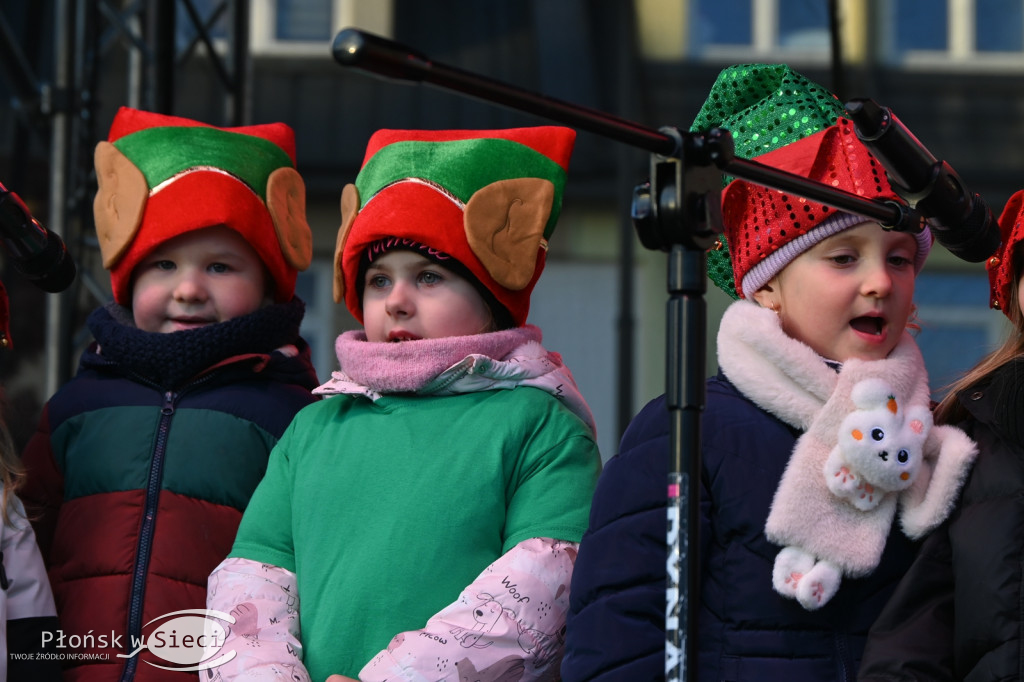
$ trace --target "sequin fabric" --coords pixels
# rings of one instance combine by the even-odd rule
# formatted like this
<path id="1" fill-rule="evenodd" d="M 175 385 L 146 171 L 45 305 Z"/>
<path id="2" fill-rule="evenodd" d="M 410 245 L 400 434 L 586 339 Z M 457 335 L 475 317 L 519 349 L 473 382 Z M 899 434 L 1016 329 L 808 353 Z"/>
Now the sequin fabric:
<path id="1" fill-rule="evenodd" d="M 998 220 L 1002 239 L 996 254 L 989 258 L 986 264 L 990 286 L 990 307 L 1000 310 L 1009 317 L 1013 271 L 1013 254 L 1016 244 L 1024 238 L 1024 190 L 1019 190 L 1012 195 L 1005 206 Z"/>
<path id="2" fill-rule="evenodd" d="M 844 112 L 843 106 L 831 92 L 783 64 L 742 64 L 728 67 L 719 74 L 709 95 L 690 128 L 691 132 L 704 132 L 714 127 L 725 128 L 732 134 L 736 157 L 751 159 L 818 132 L 833 124 Z M 738 296 L 730 255 L 729 240 L 726 234 L 707 255 L 708 277 L 720 288 L 734 298 Z M 727 184 L 733 179 L 725 176 L 723 183 Z"/>
<path id="3" fill-rule="evenodd" d="M 737 179 L 729 184 L 723 192 L 723 220 L 732 258 L 734 282 L 739 283 L 750 269 L 769 255 L 790 243 L 803 237 L 823 221 L 836 213 L 836 209 L 789 193 Z M 871 199 L 881 198 L 898 200 L 887 179 L 884 170 L 857 138 L 852 122 L 840 118 L 836 124 L 817 133 L 758 157 L 759 162 L 859 196 Z M 810 248 L 814 241 L 803 245 L 800 251 Z M 741 295 L 739 288 L 734 286 L 735 295 Z"/>

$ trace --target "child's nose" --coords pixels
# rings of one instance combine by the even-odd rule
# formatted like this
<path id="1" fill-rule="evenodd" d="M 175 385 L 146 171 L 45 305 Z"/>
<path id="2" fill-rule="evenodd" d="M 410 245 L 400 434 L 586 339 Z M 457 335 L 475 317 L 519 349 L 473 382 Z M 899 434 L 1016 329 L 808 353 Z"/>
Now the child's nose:
<path id="1" fill-rule="evenodd" d="M 890 273 L 886 263 L 880 263 L 872 264 L 862 284 L 862 292 L 864 296 L 879 297 L 886 297 L 891 293 L 893 284 L 892 274 Z"/>
<path id="2" fill-rule="evenodd" d="M 403 282 L 399 281 L 393 284 L 389 292 L 385 302 L 385 309 L 388 315 L 395 316 L 406 316 L 411 314 L 413 310 L 412 298 L 410 297 L 409 285 Z"/>
<path id="3" fill-rule="evenodd" d="M 176 300 L 191 302 L 202 301 L 206 299 L 206 290 L 199 275 L 192 272 L 184 272 L 178 280 L 174 290 L 174 296 Z"/>

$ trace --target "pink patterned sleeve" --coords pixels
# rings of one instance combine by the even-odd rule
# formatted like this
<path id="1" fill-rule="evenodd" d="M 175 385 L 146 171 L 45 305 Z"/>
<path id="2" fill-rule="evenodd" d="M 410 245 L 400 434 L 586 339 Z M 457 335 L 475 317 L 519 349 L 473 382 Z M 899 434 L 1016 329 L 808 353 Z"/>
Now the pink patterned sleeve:
<path id="1" fill-rule="evenodd" d="M 231 626 L 219 655 L 233 655 L 231 659 L 208 672 L 216 682 L 267 682 L 281 680 L 289 682 L 310 682 L 310 677 L 302 663 L 302 648 L 299 636 L 299 607 L 296 576 L 286 569 L 241 558 L 230 558 L 224 560 L 212 573 L 208 581 L 207 608 L 232 615 L 236 620 Z"/>
<path id="2" fill-rule="evenodd" d="M 456 601 L 429 619 L 423 629 L 400 633 L 359 672 L 361 682 L 381 682 L 388 680 L 422 681 L 444 679 L 507 679 L 528 680 L 557 680 L 564 643 L 564 629 L 569 600 L 569 587 L 578 544 L 545 538 L 533 538 L 520 543 L 489 566 L 462 592 Z"/>

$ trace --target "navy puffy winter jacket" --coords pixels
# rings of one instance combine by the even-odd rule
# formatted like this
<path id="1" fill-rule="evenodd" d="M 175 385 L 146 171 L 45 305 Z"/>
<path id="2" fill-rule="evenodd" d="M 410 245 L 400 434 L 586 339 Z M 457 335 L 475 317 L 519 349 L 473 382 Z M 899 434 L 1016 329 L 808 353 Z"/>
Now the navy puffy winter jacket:
<path id="1" fill-rule="evenodd" d="M 854 680 L 867 631 L 913 557 L 915 546 L 896 529 L 891 533 L 879 567 L 864 579 L 845 579 L 834 599 L 813 613 L 772 590 L 772 566 L 780 547 L 769 542 L 762 531 L 775 493 L 799 432 L 751 403 L 721 374 L 707 382 L 707 405 L 702 418 L 702 449 L 700 547 L 701 583 L 697 638 L 697 675 L 689 670 L 690 679 L 771 682 Z M 623 437 L 619 454 L 607 463 L 595 492 L 588 531 L 583 539 L 573 575 L 562 672 L 564 682 L 588 680 L 633 682 L 664 679 L 666 520 L 669 420 L 664 396 L 653 400 L 635 417 Z"/>

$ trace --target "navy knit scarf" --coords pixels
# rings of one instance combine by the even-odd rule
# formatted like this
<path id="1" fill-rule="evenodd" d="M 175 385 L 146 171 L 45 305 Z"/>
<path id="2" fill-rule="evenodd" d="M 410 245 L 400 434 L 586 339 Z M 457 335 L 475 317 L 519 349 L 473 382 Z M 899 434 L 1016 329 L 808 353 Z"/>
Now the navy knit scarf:
<path id="1" fill-rule="evenodd" d="M 93 310 L 86 322 L 99 346 L 95 351 L 104 360 L 117 363 L 124 371 L 138 374 L 165 388 L 176 388 L 206 369 L 230 357 L 246 354 L 268 354 L 281 346 L 299 343 L 299 330 L 305 307 L 301 299 L 294 297 L 290 302 L 266 306 L 246 315 L 195 329 L 168 333 L 146 332 L 135 327 L 129 309 L 114 303 Z"/>

